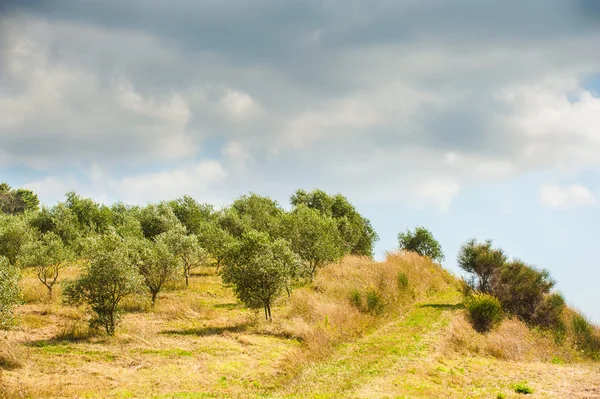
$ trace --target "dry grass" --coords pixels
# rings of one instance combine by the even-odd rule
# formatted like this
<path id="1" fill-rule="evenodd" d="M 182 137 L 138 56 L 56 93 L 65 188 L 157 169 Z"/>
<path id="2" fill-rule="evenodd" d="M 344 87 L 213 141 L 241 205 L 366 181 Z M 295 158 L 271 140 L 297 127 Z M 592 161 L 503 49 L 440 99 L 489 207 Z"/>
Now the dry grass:
<path id="1" fill-rule="evenodd" d="M 452 321 L 446 333 L 445 339 L 440 342 L 441 352 L 448 354 L 490 356 L 498 359 L 525 362 L 556 362 L 560 363 L 580 361 L 582 356 L 567 343 L 558 344 L 552 333 L 530 329 L 521 321 L 514 319 L 504 320 L 497 328 L 486 334 L 480 334 L 472 328 L 465 315 L 461 314 Z"/>
<path id="2" fill-rule="evenodd" d="M 147 299 L 132 299 L 124 303 L 126 312 L 114 338 L 87 329 L 87 309 L 63 306 L 58 295 L 51 301 L 43 300 L 45 288 L 28 274 L 23 282 L 30 299 L 17 310 L 18 327 L 0 336 L 0 398 L 263 398 L 296 397 L 335 398 L 358 397 L 490 397 L 497 387 L 506 390 L 520 376 L 526 377 L 537 391 L 545 388 L 533 377 L 537 371 L 548 377 L 547 385 L 559 393 L 574 393 L 586 383 L 593 389 L 597 370 L 588 365 L 572 364 L 568 370 L 579 374 L 570 377 L 570 390 L 560 390 L 551 380 L 567 366 L 549 363 L 555 356 L 563 362 L 577 359 L 555 353 L 552 341 L 527 330 L 520 323 L 507 322 L 496 332 L 484 337 L 475 334 L 463 318 L 456 280 L 436 264 L 412 254 L 390 254 L 383 263 L 351 257 L 321 270 L 312 287 L 300 288 L 289 298 L 283 296 L 273 309 L 274 322 L 269 323 L 239 304 L 211 268 L 199 269 L 187 290 L 174 284 L 161 294 L 155 308 L 150 310 Z M 510 367 L 498 360 L 475 354 L 532 361 L 543 360 L 548 363 L 511 363 Z M 370 311 L 365 305 L 368 292 L 375 294 L 382 308 Z M 514 370 L 499 384 L 486 370 L 499 374 L 505 369 Z M 357 306 L 351 299 L 354 292 L 360 293 L 361 305 Z M 399 273 L 407 276 L 408 286 L 399 283 Z M 65 277 L 75 276 L 77 268 L 67 270 Z M 1 364 L 12 361 L 15 368 Z"/>

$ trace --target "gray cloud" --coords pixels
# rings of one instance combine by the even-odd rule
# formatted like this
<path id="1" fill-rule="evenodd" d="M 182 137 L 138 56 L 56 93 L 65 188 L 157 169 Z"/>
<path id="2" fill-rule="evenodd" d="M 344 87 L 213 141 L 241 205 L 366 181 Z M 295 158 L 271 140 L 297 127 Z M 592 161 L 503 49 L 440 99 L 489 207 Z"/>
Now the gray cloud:
<path id="1" fill-rule="evenodd" d="M 193 169 L 198 157 L 210 157 L 230 170 L 209 181 L 216 186 L 224 178 L 223 190 L 277 186 L 292 178 L 296 185 L 327 185 L 341 190 L 370 175 L 374 194 L 396 184 L 420 196 L 453 195 L 458 187 L 480 179 L 506 176 L 532 168 L 552 168 L 571 159 L 578 168 L 594 164 L 591 154 L 600 145 L 587 126 L 594 123 L 595 98 L 576 104 L 566 101 L 566 95 L 585 93 L 579 82 L 600 69 L 600 39 L 595 2 L 579 1 L 387 1 L 365 3 L 356 1 L 162 2 L 74 1 L 25 1 L 4 3 L 1 50 L 0 132 L 1 164 L 19 164 L 52 172 L 70 165 L 96 166 L 126 174 L 160 162 L 180 174 Z M 586 122 L 558 133 L 544 124 L 538 115 L 548 109 L 562 121 L 584 114 Z"/>

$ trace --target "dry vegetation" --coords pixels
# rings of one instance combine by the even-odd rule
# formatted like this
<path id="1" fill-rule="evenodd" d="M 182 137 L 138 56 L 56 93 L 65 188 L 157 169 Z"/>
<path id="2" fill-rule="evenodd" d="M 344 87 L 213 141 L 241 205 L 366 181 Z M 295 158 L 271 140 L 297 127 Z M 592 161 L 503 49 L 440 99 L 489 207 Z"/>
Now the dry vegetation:
<path id="1" fill-rule="evenodd" d="M 144 300 L 130 300 L 125 303 L 126 312 L 115 338 L 88 331 L 85 308 L 68 307 L 61 304 L 58 289 L 52 302 L 48 299 L 44 287 L 30 275 L 22 280 L 25 304 L 18 308 L 19 327 L 0 335 L 0 398 L 247 398 L 257 397 L 370 398 L 495 397 L 500 394 L 515 398 L 514 384 L 525 382 L 535 391 L 531 397 L 600 397 L 600 365 L 584 361 L 568 344 L 558 345 L 548 333 L 530 330 L 517 320 L 507 320 L 486 336 L 476 333 L 465 319 L 456 279 L 434 263 L 413 254 L 390 254 L 385 262 L 378 263 L 366 259 L 351 257 L 321 270 L 311 287 L 297 288 L 290 297 L 283 297 L 273 310 L 274 322 L 265 322 L 260 314 L 244 309 L 222 284 L 212 268 L 199 268 L 188 289 L 174 285 L 160 297 L 154 310 Z M 78 271 L 71 268 L 64 275 L 72 278 Z"/>

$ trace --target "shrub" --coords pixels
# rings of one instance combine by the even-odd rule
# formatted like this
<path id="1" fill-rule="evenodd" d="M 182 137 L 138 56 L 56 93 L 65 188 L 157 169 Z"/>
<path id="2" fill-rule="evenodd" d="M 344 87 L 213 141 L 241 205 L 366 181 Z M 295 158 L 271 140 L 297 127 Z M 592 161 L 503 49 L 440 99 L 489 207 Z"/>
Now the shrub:
<path id="1" fill-rule="evenodd" d="M 576 313 L 573 316 L 571 321 L 575 345 L 581 350 L 594 359 L 600 359 L 600 336 L 595 331 L 593 326 L 582 314 Z"/>
<path id="2" fill-rule="evenodd" d="M 515 385 L 515 392 L 521 394 L 532 394 L 533 392 L 533 390 L 524 383 L 519 383 Z"/>
<path id="3" fill-rule="evenodd" d="M 409 281 L 408 277 L 405 273 L 401 272 L 398 272 L 397 279 L 398 288 L 401 290 L 405 289 L 408 287 Z"/>
<path id="4" fill-rule="evenodd" d="M 549 294 L 555 283 L 550 277 L 549 272 L 545 270 L 539 270 L 519 260 L 516 260 L 505 264 L 502 268 L 498 270 L 491 285 L 491 293 L 499 299 L 505 311 L 515 315 L 528 323 L 533 324 L 536 320 L 545 324 L 552 322 L 551 317 L 556 315 L 550 315 L 548 320 L 544 320 L 545 316 L 539 314 L 546 309 L 559 313 L 558 318 L 564 306 L 564 301 L 562 297 L 556 296 L 549 297 L 549 302 L 545 302 L 547 294 Z M 539 307 L 538 316 L 536 319 L 534 315 Z"/>
<path id="5" fill-rule="evenodd" d="M 19 295 L 20 293 L 18 283 L 19 277 L 19 273 L 18 269 L 10 264 L 7 258 L 0 256 L 0 329 L 9 327 L 13 321 L 13 310 L 15 305 L 19 303 L 20 299 Z"/>
<path id="6" fill-rule="evenodd" d="M 414 232 L 414 233 L 409 230 L 399 233 L 398 238 L 399 246 L 401 250 L 416 252 L 419 255 L 428 257 L 433 260 L 439 262 L 445 259 L 442 250 L 442 248 L 438 241 L 433 237 L 432 233 L 423 227 L 417 227 Z"/>
<path id="7" fill-rule="evenodd" d="M 474 294 L 466 300 L 465 304 L 471 324 L 475 330 L 482 333 L 490 331 L 495 326 L 502 320 L 502 310 L 501 305 L 497 298 L 487 294 Z"/>
<path id="8" fill-rule="evenodd" d="M 362 299 L 360 291 L 356 289 L 352 290 L 349 296 L 350 301 L 353 306 L 360 310 L 362 310 Z"/>
<path id="9" fill-rule="evenodd" d="M 566 306 L 565 301 L 561 294 L 557 293 L 553 293 L 544 296 L 542 301 L 537 305 L 531 318 L 531 323 L 540 327 L 552 329 L 559 333 L 565 330 L 565 327 L 563 321 L 563 313 Z"/>
<path id="10" fill-rule="evenodd" d="M 380 294 L 374 289 L 371 289 L 366 292 L 366 311 L 373 314 L 380 314 L 383 310 L 385 306 L 384 302 Z"/>

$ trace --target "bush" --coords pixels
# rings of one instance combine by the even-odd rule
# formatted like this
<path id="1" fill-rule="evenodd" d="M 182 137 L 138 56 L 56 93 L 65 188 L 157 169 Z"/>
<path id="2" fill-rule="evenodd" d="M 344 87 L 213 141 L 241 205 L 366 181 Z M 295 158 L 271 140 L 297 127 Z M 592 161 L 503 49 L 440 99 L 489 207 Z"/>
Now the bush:
<path id="1" fill-rule="evenodd" d="M 515 392 L 521 394 L 525 394 L 525 395 L 534 393 L 533 392 L 533 390 L 524 383 L 520 383 L 515 385 Z"/>
<path id="2" fill-rule="evenodd" d="M 600 337 L 590 322 L 582 314 L 576 313 L 572 318 L 571 322 L 572 326 L 575 345 L 589 356 L 595 359 L 600 359 Z"/>
<path id="3" fill-rule="evenodd" d="M 428 257 L 433 260 L 439 262 L 445 259 L 442 250 L 442 248 L 438 241 L 433 237 L 432 233 L 423 227 L 417 227 L 414 232 L 414 233 L 409 230 L 399 233 L 398 238 L 399 246 L 401 250 L 416 252 L 419 255 Z"/>
<path id="4" fill-rule="evenodd" d="M 399 290 L 402 290 L 407 288 L 409 283 L 408 277 L 406 274 L 402 272 L 398 272 L 397 279 L 398 286 Z"/>
<path id="5" fill-rule="evenodd" d="M 380 314 L 383 310 L 385 306 L 384 302 L 380 294 L 376 290 L 372 289 L 366 292 L 366 312 L 374 314 Z"/>
<path id="6" fill-rule="evenodd" d="M 466 300 L 465 304 L 471 324 L 475 330 L 482 333 L 490 331 L 494 327 L 499 324 L 502 319 L 502 310 L 501 305 L 497 298 L 487 294 L 474 294 Z"/>
<path id="7" fill-rule="evenodd" d="M 362 299 L 360 291 L 356 289 L 355 289 L 351 291 L 349 298 L 351 304 L 355 307 L 360 310 L 362 310 Z"/>
<path id="8" fill-rule="evenodd" d="M 555 283 L 550 277 L 549 272 L 545 270 L 539 270 L 519 260 L 515 260 L 504 265 L 494 276 L 491 286 L 491 293 L 499 299 L 505 311 L 515 315 L 527 323 L 535 325 L 537 320 L 544 324 L 553 323 L 552 316 L 560 317 L 564 303 L 561 296 L 548 296 L 549 302 L 545 301 Z M 546 315 L 539 314 L 546 309 L 559 314 L 549 315 L 549 319 L 545 320 Z M 534 317 L 537 311 L 538 317 Z"/>
<path id="9" fill-rule="evenodd" d="M 558 332 L 564 331 L 565 327 L 563 321 L 563 317 L 564 309 L 566 308 L 565 301 L 561 294 L 557 293 L 553 293 L 544 296 L 543 300 L 537 305 L 531 318 L 531 323 L 544 328 L 552 329 Z"/>

